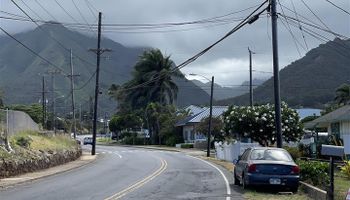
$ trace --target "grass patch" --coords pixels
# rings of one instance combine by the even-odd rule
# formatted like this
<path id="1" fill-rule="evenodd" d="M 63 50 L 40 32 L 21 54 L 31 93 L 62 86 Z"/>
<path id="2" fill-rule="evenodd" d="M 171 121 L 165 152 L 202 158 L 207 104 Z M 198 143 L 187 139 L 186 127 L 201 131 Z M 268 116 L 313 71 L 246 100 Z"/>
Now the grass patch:
<path id="1" fill-rule="evenodd" d="M 255 199 L 264 200 L 307 200 L 312 199 L 307 196 L 307 195 L 300 191 L 298 193 L 294 194 L 279 194 L 271 192 L 261 191 L 257 191 L 250 189 L 252 190 L 245 190 L 243 195 L 245 199 L 250 200 L 257 200 Z"/>
<path id="2" fill-rule="evenodd" d="M 334 191 L 335 197 L 334 199 L 339 200 L 344 200 L 346 197 L 346 195 L 350 187 L 350 179 L 346 177 L 341 173 L 338 170 L 335 175 L 334 186 L 335 187 Z"/>
<path id="3" fill-rule="evenodd" d="M 66 135 L 46 135 L 31 131 L 25 131 L 15 135 L 10 138 L 11 144 L 12 147 L 18 150 L 20 148 L 24 148 L 28 150 L 32 150 L 36 151 L 37 150 L 46 151 L 50 150 L 53 151 L 57 151 L 73 149 L 77 146 L 76 142 Z"/>

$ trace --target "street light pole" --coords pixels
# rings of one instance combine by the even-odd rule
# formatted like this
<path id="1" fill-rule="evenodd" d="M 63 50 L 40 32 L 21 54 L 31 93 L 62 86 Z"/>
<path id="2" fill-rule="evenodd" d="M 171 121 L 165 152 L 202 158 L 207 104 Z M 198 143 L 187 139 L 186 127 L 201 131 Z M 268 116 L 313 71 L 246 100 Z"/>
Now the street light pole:
<path id="1" fill-rule="evenodd" d="M 214 77 L 213 75 L 212 77 L 211 84 L 211 88 L 210 105 L 209 122 L 208 132 L 207 139 L 207 157 L 210 157 L 210 142 L 211 134 L 212 118 L 212 109 L 213 93 Z"/>
<path id="2" fill-rule="evenodd" d="M 209 121 L 208 129 L 207 140 L 207 157 L 210 157 L 210 142 L 212 127 L 212 107 L 213 97 L 214 81 L 214 77 L 213 75 L 211 80 L 204 76 L 198 74 L 194 74 L 192 73 L 188 75 L 194 76 L 198 76 L 202 77 L 211 82 L 211 89 L 210 102 Z"/>

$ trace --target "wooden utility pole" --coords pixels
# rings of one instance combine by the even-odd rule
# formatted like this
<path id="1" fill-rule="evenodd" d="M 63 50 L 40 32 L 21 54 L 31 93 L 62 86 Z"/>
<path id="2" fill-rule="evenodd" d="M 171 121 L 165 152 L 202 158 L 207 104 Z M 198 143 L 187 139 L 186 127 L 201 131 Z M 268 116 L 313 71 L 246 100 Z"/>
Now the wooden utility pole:
<path id="1" fill-rule="evenodd" d="M 276 10 L 276 0 L 271 0 L 270 2 L 271 6 L 271 10 L 272 30 L 272 35 L 273 65 L 274 91 L 275 113 L 275 122 L 276 130 L 277 146 L 278 148 L 282 148 L 282 137 L 281 116 L 281 106 L 280 89 L 279 70 L 278 49 L 277 27 L 277 24 L 278 14 Z"/>
<path id="2" fill-rule="evenodd" d="M 252 52 L 249 48 L 248 46 L 249 55 L 249 59 L 250 63 L 249 67 L 250 81 L 249 87 L 250 95 L 250 106 L 253 106 L 253 87 L 252 72 L 252 54 L 254 54 L 254 52 Z"/>
<path id="3" fill-rule="evenodd" d="M 98 25 L 98 34 L 97 49 L 90 49 L 90 51 L 92 51 L 96 53 L 97 57 L 96 75 L 95 94 L 94 108 L 93 119 L 93 141 L 91 154 L 94 155 L 95 155 L 96 143 L 96 139 L 97 121 L 97 113 L 98 103 L 99 85 L 99 81 L 100 61 L 100 57 L 103 52 L 112 51 L 108 49 L 101 49 L 100 45 L 101 41 L 101 20 L 102 14 L 103 13 L 99 12 Z"/>
<path id="4" fill-rule="evenodd" d="M 71 74 L 69 75 L 71 84 L 71 91 L 72 107 L 72 111 L 73 127 L 73 131 L 74 139 L 76 139 L 76 128 L 75 111 L 75 104 L 74 87 L 74 77 L 78 76 L 80 75 L 75 75 L 74 72 L 72 56 L 72 51 L 70 48 L 70 64 Z"/>

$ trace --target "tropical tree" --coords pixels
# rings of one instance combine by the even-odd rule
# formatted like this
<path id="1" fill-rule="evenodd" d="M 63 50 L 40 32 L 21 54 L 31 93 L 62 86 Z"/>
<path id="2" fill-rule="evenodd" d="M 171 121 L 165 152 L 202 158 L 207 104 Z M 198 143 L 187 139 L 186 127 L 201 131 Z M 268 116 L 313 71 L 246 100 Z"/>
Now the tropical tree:
<path id="1" fill-rule="evenodd" d="M 225 138 L 225 136 L 222 130 L 223 128 L 223 123 L 221 118 L 219 117 L 212 117 L 211 130 L 211 135 L 214 139 L 214 141 L 223 141 Z M 199 132 L 203 134 L 208 135 L 208 129 L 209 121 L 209 117 L 205 117 L 207 118 L 202 119 L 200 123 L 198 125 L 196 129 Z"/>
<path id="2" fill-rule="evenodd" d="M 183 74 L 178 70 L 174 70 L 175 63 L 170 58 L 170 56 L 164 56 L 159 49 L 151 49 L 144 52 L 140 57 L 134 68 L 133 79 L 119 87 L 115 85 L 110 88 L 110 95 L 112 95 L 118 100 L 119 104 L 129 104 L 132 109 L 145 108 L 149 102 L 158 102 L 162 105 L 173 104 L 177 97 L 178 88 L 173 79 L 173 77 L 183 77 Z"/>
<path id="3" fill-rule="evenodd" d="M 342 85 L 336 89 L 336 95 L 335 100 L 339 105 L 343 105 L 348 104 L 350 103 L 350 85 L 346 84 L 344 84 Z"/>

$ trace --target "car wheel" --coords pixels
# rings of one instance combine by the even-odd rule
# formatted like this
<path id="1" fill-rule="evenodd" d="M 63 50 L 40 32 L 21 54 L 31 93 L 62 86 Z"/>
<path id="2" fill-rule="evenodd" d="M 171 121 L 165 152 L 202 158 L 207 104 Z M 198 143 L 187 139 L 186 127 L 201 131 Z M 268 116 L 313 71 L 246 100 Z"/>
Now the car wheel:
<path id="1" fill-rule="evenodd" d="M 246 177 L 243 173 L 242 178 L 242 183 L 243 189 L 248 189 L 248 185 L 249 186 L 246 180 Z"/>
<path id="2" fill-rule="evenodd" d="M 240 182 L 236 175 L 235 171 L 233 172 L 234 178 L 234 185 L 240 185 Z"/>

